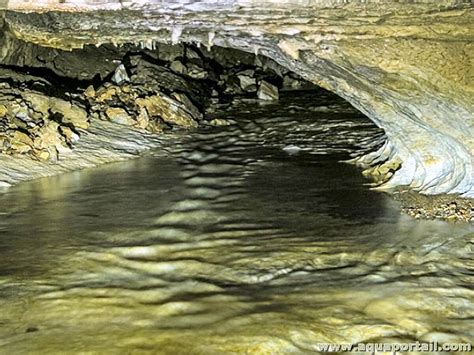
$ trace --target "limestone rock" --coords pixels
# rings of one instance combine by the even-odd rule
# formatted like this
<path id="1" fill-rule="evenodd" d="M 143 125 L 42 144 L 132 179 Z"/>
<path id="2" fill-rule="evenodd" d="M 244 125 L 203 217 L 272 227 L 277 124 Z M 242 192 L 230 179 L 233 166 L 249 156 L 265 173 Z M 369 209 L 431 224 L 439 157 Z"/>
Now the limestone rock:
<path id="1" fill-rule="evenodd" d="M 43 115 L 47 115 L 50 108 L 50 98 L 42 94 L 31 92 L 25 92 L 22 96 L 26 101 L 30 103 L 32 108 L 34 111 L 42 113 Z"/>
<path id="2" fill-rule="evenodd" d="M 225 119 L 219 118 L 215 118 L 210 121 L 209 122 L 210 125 L 215 126 L 228 126 L 232 123 L 231 122 Z"/>
<path id="3" fill-rule="evenodd" d="M 227 95 L 240 95 L 244 93 L 243 89 L 241 88 L 241 84 L 239 79 L 237 76 L 233 75 L 226 74 L 225 74 L 220 75 L 219 87 L 224 88 L 223 92 Z"/>
<path id="4" fill-rule="evenodd" d="M 187 74 L 187 70 L 186 66 L 179 61 L 177 60 L 176 60 L 171 63 L 170 68 L 173 72 L 177 73 L 182 75 Z"/>
<path id="5" fill-rule="evenodd" d="M 184 47 L 182 44 L 172 45 L 166 44 L 164 43 L 159 46 L 157 53 L 157 58 L 164 61 L 171 62 L 179 58 L 183 58 L 185 56 L 184 51 L 185 53 Z"/>
<path id="6" fill-rule="evenodd" d="M 247 71 L 239 73 L 237 76 L 239 80 L 241 89 L 246 92 L 255 92 L 257 88 L 257 83 L 255 78 L 255 74 L 253 70 L 247 70 Z"/>
<path id="7" fill-rule="evenodd" d="M 146 108 L 147 112 L 150 117 L 160 117 L 164 122 L 176 125 L 185 128 L 196 127 L 197 123 L 193 118 L 184 105 L 163 94 L 157 94 L 152 96 L 137 99 L 136 103 L 141 108 Z"/>
<path id="8" fill-rule="evenodd" d="M 13 135 L 11 138 L 10 143 L 10 147 L 12 151 L 17 153 L 19 154 L 23 154 L 28 152 L 32 150 L 33 142 L 33 140 L 26 134 L 22 132 L 18 131 L 14 131 Z"/>
<path id="9" fill-rule="evenodd" d="M 343 97 L 387 132 L 388 143 L 378 151 L 356 161 L 365 168 L 397 156 L 404 162 L 384 187 L 408 186 L 425 194 L 460 193 L 468 197 L 474 197 L 473 176 L 472 72 L 473 47 L 469 24 L 473 23 L 474 13 L 467 1 L 391 1 L 382 7 L 379 1 L 356 1 L 348 3 L 329 0 L 310 1 L 304 6 L 294 1 L 266 1 L 264 7 L 255 6 L 254 2 L 239 1 L 239 6 L 218 6 L 212 1 L 203 1 L 207 11 L 195 11 L 192 5 L 172 8 L 165 2 L 147 2 L 135 0 L 124 2 L 133 9 L 119 27 L 116 22 L 123 13 L 96 11 L 110 6 L 110 1 L 98 3 L 77 0 L 40 2 L 28 0 L 3 2 L 7 10 L 2 18 L 7 37 L 19 39 L 27 45 L 25 52 L 37 54 L 29 45 L 40 45 L 68 50 L 94 44 L 100 47 L 105 37 L 121 44 L 158 40 L 177 42 L 182 41 L 230 47 L 242 56 L 241 63 L 250 65 L 263 54 L 273 58 L 278 64 Z M 155 68 L 141 78 L 151 89 L 160 82 L 172 92 L 179 81 L 163 70 Z M 26 56 L 15 56 L 12 50 L 4 49 L 12 43 L 3 40 L 1 54 L 17 65 L 30 61 Z M 81 5 L 82 12 L 66 11 L 45 13 L 19 12 L 13 10 L 20 7 L 39 12 L 57 9 L 72 9 L 74 4 Z M 169 61 L 185 57 L 184 45 L 178 44 L 177 52 L 169 56 Z M 203 102 L 199 88 L 190 97 L 194 103 Z M 203 32 L 203 24 L 216 30 L 212 39 Z M 172 37 L 165 29 L 178 28 Z M 150 55 L 161 56 L 161 49 L 158 53 L 146 52 Z M 235 65 L 231 52 L 229 66 Z M 117 5 L 119 0 L 110 0 Z"/>
<path id="10" fill-rule="evenodd" d="M 120 64 L 115 71 L 111 81 L 117 85 L 121 85 L 130 81 L 127 71 L 124 65 L 122 64 Z"/>
<path id="11" fill-rule="evenodd" d="M 190 64 L 192 65 L 188 65 L 187 76 L 191 77 L 191 78 L 200 80 L 207 79 L 209 76 L 208 72 L 202 68 L 194 64 Z"/>
<path id="12" fill-rule="evenodd" d="M 111 99 L 116 95 L 118 91 L 116 87 L 104 86 L 100 88 L 99 88 L 96 93 L 96 101 L 100 103 L 106 102 L 107 101 Z"/>
<path id="13" fill-rule="evenodd" d="M 63 118 L 62 122 L 71 124 L 77 128 L 86 129 L 90 126 L 88 115 L 86 111 L 76 105 L 72 105 L 71 102 L 56 98 L 51 98 L 50 103 L 50 108 L 51 112 L 62 114 Z"/>
<path id="14" fill-rule="evenodd" d="M 65 138 L 67 143 L 72 143 L 77 141 L 80 139 L 79 135 L 70 128 L 66 126 L 61 126 L 60 128 L 60 132 Z"/>
<path id="15" fill-rule="evenodd" d="M 257 94 L 258 98 L 261 100 L 270 101 L 274 100 L 278 100 L 279 98 L 278 88 L 275 86 L 265 81 L 261 81 L 259 87 Z"/>
<path id="16" fill-rule="evenodd" d="M 68 100 L 50 95 L 49 92 L 55 92 L 47 88 L 47 83 L 39 84 L 41 78 L 9 72 L 9 75 L 14 79 L 14 83 L 7 88 L 0 88 L 0 105 L 3 117 L 0 121 L 0 152 L 11 154 L 26 154 L 41 160 L 58 160 L 58 152 L 64 153 L 68 151 L 73 142 L 79 139 L 77 128 L 87 129 L 89 125 L 88 114 L 79 102 L 72 99 Z M 44 92 L 29 88 L 23 83 L 25 82 L 34 81 L 39 88 L 43 87 Z M 0 70 L 0 77 L 3 71 Z"/>
<path id="17" fill-rule="evenodd" d="M 8 110 L 6 106 L 4 105 L 0 105 L 0 118 L 2 118 L 6 116 L 8 112 Z"/>
<path id="18" fill-rule="evenodd" d="M 87 88 L 84 92 L 84 96 L 87 98 L 92 98 L 96 96 L 96 92 L 94 88 L 95 87 L 91 85 L 87 87 Z"/>
<path id="19" fill-rule="evenodd" d="M 184 106 L 183 109 L 184 109 L 190 113 L 193 119 L 193 120 L 198 121 L 202 118 L 202 115 L 198 108 L 194 105 L 188 97 L 188 96 L 182 93 L 181 93 L 176 92 L 171 94 L 171 97 L 175 99 Z"/>
<path id="20" fill-rule="evenodd" d="M 135 122 L 130 116 L 123 108 L 115 107 L 109 107 L 105 112 L 108 118 L 113 122 L 124 125 L 128 125 L 131 126 L 135 124 Z"/>
<path id="21" fill-rule="evenodd" d="M 397 156 L 395 158 L 374 166 L 370 168 L 363 171 L 364 175 L 373 179 L 376 186 L 385 183 L 390 180 L 396 171 L 400 169 L 402 165 L 401 161 Z"/>
<path id="22" fill-rule="evenodd" d="M 296 90 L 301 90 L 313 88 L 312 89 L 317 88 L 317 86 L 315 86 L 310 83 L 309 83 L 301 78 L 295 78 L 295 75 L 290 73 L 283 76 L 282 89 L 283 90 L 289 90 L 287 91 Z"/>

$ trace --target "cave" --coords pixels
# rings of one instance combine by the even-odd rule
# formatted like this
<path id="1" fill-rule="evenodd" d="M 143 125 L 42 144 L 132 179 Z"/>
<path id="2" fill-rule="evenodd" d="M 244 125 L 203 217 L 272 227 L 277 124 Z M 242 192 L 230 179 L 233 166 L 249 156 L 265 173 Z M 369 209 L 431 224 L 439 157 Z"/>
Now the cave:
<path id="1" fill-rule="evenodd" d="M 471 351 L 473 335 L 470 313 L 474 314 L 472 267 L 473 178 L 472 35 L 473 6 L 466 0 L 391 1 L 287 0 L 172 1 L 0 0 L 0 260 L 0 353 L 281 353 L 405 351 Z"/>

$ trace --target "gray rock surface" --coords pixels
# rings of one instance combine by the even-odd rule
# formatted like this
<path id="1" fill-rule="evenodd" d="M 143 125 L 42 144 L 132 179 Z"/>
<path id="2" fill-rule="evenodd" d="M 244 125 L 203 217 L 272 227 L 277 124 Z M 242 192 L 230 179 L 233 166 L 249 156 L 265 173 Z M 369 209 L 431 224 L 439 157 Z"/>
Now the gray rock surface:
<path id="1" fill-rule="evenodd" d="M 258 90 L 257 95 L 260 100 L 270 101 L 274 100 L 278 100 L 279 96 L 277 87 L 265 81 L 261 81 L 259 85 L 259 89 Z"/>

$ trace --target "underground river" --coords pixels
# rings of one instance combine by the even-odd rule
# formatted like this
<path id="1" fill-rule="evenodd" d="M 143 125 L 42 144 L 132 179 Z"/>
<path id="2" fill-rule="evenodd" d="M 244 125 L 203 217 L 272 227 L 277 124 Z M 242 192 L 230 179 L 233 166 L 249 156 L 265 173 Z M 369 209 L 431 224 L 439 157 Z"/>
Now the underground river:
<path id="1" fill-rule="evenodd" d="M 383 141 L 383 132 L 350 106 L 333 98 L 295 93 L 284 95 L 277 104 L 243 100 L 215 115 L 229 125 L 217 126 L 205 125 L 195 130 L 164 135 L 161 148 L 150 151 L 139 159 L 22 183 L 0 193 L 0 354 L 41 353 L 156 353 L 185 354 L 314 352 L 319 342 L 337 343 L 438 341 L 443 342 L 468 342 L 474 340 L 474 229 L 471 224 L 420 220 L 400 215 L 399 205 L 387 195 L 371 190 L 357 167 L 341 161 L 377 148 Z"/>

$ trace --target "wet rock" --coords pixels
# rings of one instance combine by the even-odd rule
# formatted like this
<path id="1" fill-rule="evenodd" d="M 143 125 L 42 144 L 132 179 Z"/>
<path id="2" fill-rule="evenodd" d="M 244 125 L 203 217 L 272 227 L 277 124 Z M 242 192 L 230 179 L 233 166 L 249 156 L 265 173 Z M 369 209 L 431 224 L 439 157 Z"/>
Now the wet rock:
<path id="1" fill-rule="evenodd" d="M 202 114 L 198 109 L 185 94 L 176 92 L 171 94 L 171 97 L 175 99 L 180 103 L 183 104 L 186 109 L 190 113 L 193 118 L 193 120 L 198 121 L 202 118 Z"/>
<path id="2" fill-rule="evenodd" d="M 278 88 L 275 86 L 265 81 L 261 81 L 259 87 L 257 94 L 258 98 L 261 100 L 270 101 L 279 99 L 279 95 Z"/>
<path id="3" fill-rule="evenodd" d="M 212 47 L 211 51 L 203 48 L 202 53 L 205 57 L 214 61 L 218 63 L 225 68 L 231 68 L 236 67 L 241 65 L 252 66 L 255 64 L 255 56 L 254 54 L 230 48 Z"/>
<path id="4" fill-rule="evenodd" d="M 215 118 L 209 121 L 209 123 L 210 125 L 215 126 L 227 126 L 231 125 L 231 122 L 228 120 L 220 118 Z"/>
<path id="5" fill-rule="evenodd" d="M 184 58 L 185 54 L 185 50 L 183 45 L 179 44 L 173 45 L 166 44 L 164 43 L 160 43 L 158 47 L 158 50 L 152 54 L 156 55 L 156 58 L 163 61 L 170 62 L 180 58 Z M 149 52 L 146 53 L 149 54 Z"/>
<path id="6" fill-rule="evenodd" d="M 22 96 L 26 102 L 28 102 L 31 107 L 34 111 L 39 112 L 43 115 L 47 115 L 50 108 L 50 98 L 42 94 L 28 91 L 27 91 L 22 94 Z M 19 111 L 15 112 L 18 116 Z M 24 116 L 28 116 L 27 114 Z"/>
<path id="7" fill-rule="evenodd" d="M 35 68 L 47 68 L 57 75 L 68 78 L 84 80 L 91 80 L 95 77 L 99 76 L 105 78 L 114 71 L 117 65 L 116 61 L 121 59 L 130 48 L 129 46 L 123 46 L 119 48 L 108 44 L 99 46 L 91 45 L 87 45 L 80 49 L 76 49 L 64 51 L 56 51 L 31 43 L 27 43 L 15 37 L 6 35 L 0 41 L 0 60 L 3 64 Z"/>
<path id="8" fill-rule="evenodd" d="M 135 56 L 130 59 L 134 61 L 135 66 L 130 69 L 131 75 L 131 85 L 143 96 L 148 96 L 153 93 L 159 91 L 168 95 L 174 92 L 184 93 L 195 103 L 200 103 L 200 110 L 207 106 L 209 102 L 210 94 L 211 90 L 206 83 L 193 79 L 190 75 L 186 78 L 176 74 L 168 68 L 150 62 L 139 56 Z M 199 72 L 204 70 L 201 68 L 197 68 Z"/>
<path id="9" fill-rule="evenodd" d="M 53 113 L 57 113 L 63 116 L 62 122 L 70 124 L 77 128 L 87 129 L 90 125 L 88 116 L 87 112 L 76 104 L 73 105 L 72 103 L 61 99 L 55 98 L 51 98 L 49 105 L 50 105 L 50 111 Z"/>
<path id="10" fill-rule="evenodd" d="M 196 127 L 197 123 L 185 105 L 163 94 L 157 94 L 152 96 L 137 99 L 136 104 L 141 108 L 146 108 L 147 112 L 150 117 L 157 117 L 161 119 L 165 122 L 185 128 Z"/>
<path id="11" fill-rule="evenodd" d="M 186 66 L 179 61 L 176 60 L 171 63 L 170 68 L 173 72 L 178 74 L 183 75 L 187 74 L 187 70 Z"/>
<path id="12" fill-rule="evenodd" d="M 293 73 L 288 73 L 283 76 L 283 78 L 281 90 L 285 91 L 300 90 L 314 90 L 319 88 L 315 85 L 305 80 L 297 75 Z"/>
<path id="13" fill-rule="evenodd" d="M 124 65 L 122 64 L 120 64 L 115 71 L 111 81 L 117 85 L 121 85 L 130 81 L 127 71 Z"/>
<path id="14" fill-rule="evenodd" d="M 197 65 L 193 64 L 191 64 L 186 67 L 188 67 L 187 74 L 190 77 L 194 79 L 201 80 L 210 78 L 208 72 L 201 67 Z"/>
<path id="15" fill-rule="evenodd" d="M 0 118 L 2 118 L 6 116 L 8 112 L 8 110 L 6 106 L 4 105 L 0 105 Z"/>
<path id="16" fill-rule="evenodd" d="M 402 206 L 402 213 L 417 219 L 435 219 L 444 220 L 450 222 L 474 222 L 474 199 L 463 198 L 458 195 L 445 194 L 433 196 L 423 195 L 414 192 L 402 191 L 396 191 L 394 195 L 395 199 L 401 202 Z"/>
<path id="17" fill-rule="evenodd" d="M 18 131 L 14 131 L 12 136 L 10 140 L 10 146 L 11 150 L 15 152 L 15 153 L 22 154 L 26 153 L 32 150 L 33 142 L 33 140 L 26 134 L 22 132 Z"/>
<path id="18" fill-rule="evenodd" d="M 374 180 L 374 185 L 380 185 L 387 182 L 393 176 L 395 172 L 401 168 L 402 164 L 401 160 L 396 157 L 395 158 L 387 161 L 381 164 L 376 165 L 370 168 L 363 171 L 363 175 L 370 178 Z"/>
<path id="19" fill-rule="evenodd" d="M 65 142 L 62 136 L 59 131 L 59 123 L 52 121 L 50 121 L 40 129 L 38 137 L 34 141 L 35 152 L 35 156 L 41 159 L 46 160 L 50 160 L 54 161 L 58 160 L 59 156 L 58 147 L 60 150 Z"/>
<path id="20" fill-rule="evenodd" d="M 255 72 L 252 70 L 247 70 L 243 72 L 241 72 L 236 76 L 239 80 L 241 89 L 246 92 L 255 92 L 257 89 L 257 83 L 255 77 Z"/>
<path id="21" fill-rule="evenodd" d="M 220 79 L 218 83 L 219 86 L 222 92 L 226 95 L 242 95 L 244 92 L 241 87 L 239 78 L 235 75 L 229 74 L 221 74 L 219 78 Z"/>
<path id="22" fill-rule="evenodd" d="M 186 46 L 185 51 L 185 56 L 187 60 L 196 63 L 200 63 L 201 61 L 202 60 L 200 51 L 196 48 L 194 48 L 190 46 Z"/>
<path id="23" fill-rule="evenodd" d="M 94 86 L 91 85 L 87 87 L 87 88 L 84 92 L 84 96 L 87 98 L 92 98 L 96 96 L 96 92 Z"/>
<path id="24" fill-rule="evenodd" d="M 106 109 L 105 113 L 109 120 L 116 123 L 124 125 L 128 125 L 131 126 L 135 124 L 135 122 L 130 116 L 123 108 L 114 107 L 110 107 Z"/>
<path id="25" fill-rule="evenodd" d="M 95 91 L 95 96 L 91 90 L 86 97 L 94 114 L 117 123 L 128 125 L 147 130 L 153 133 L 161 132 L 165 129 L 173 126 L 177 126 L 185 128 L 196 127 L 198 122 L 202 117 L 202 113 L 189 97 L 199 100 L 204 95 L 203 87 L 196 85 L 191 81 L 184 79 L 165 67 L 149 62 L 137 55 L 130 59 L 135 65 L 131 70 L 130 82 L 125 85 L 119 86 L 110 83 L 106 83 Z M 173 66 L 174 70 L 180 70 L 181 61 L 175 60 Z"/>
<path id="26" fill-rule="evenodd" d="M 7 88 L 0 87 L 0 104 L 3 117 L 0 121 L 0 151 L 9 154 L 27 154 L 33 158 L 54 161 L 58 159 L 58 152 L 64 153 L 68 151 L 73 142 L 79 139 L 78 129 L 87 129 L 90 123 L 88 113 L 80 102 L 65 98 L 69 95 L 64 94 L 64 98 L 53 96 L 49 93 L 54 91 L 48 83 L 39 78 L 10 71 L 0 70 L 0 75 L 5 74 L 13 78 L 13 83 Z M 27 88 L 24 84 L 25 80 L 29 81 L 33 80 L 45 92 Z"/>
<path id="27" fill-rule="evenodd" d="M 69 127 L 65 126 L 61 126 L 60 129 L 61 134 L 63 135 L 68 143 L 72 143 L 78 141 L 80 138 L 80 136 Z"/>
<path id="28" fill-rule="evenodd" d="M 104 85 L 104 86 L 98 89 L 95 96 L 95 101 L 102 103 L 110 100 L 116 95 L 118 91 L 116 87 L 113 87 L 108 85 Z"/>

